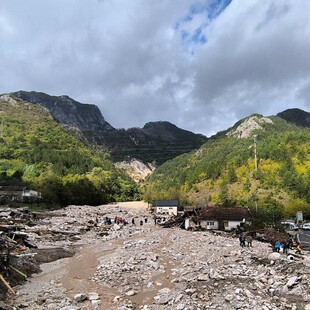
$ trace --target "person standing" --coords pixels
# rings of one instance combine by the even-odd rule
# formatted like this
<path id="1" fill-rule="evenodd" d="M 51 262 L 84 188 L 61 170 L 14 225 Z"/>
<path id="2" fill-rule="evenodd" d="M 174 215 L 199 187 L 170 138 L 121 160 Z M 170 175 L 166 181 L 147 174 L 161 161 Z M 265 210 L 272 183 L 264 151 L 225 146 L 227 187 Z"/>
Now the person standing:
<path id="1" fill-rule="evenodd" d="M 240 245 L 241 247 L 245 247 L 246 246 L 245 243 L 245 236 L 242 232 L 239 237 Z"/>
<path id="2" fill-rule="evenodd" d="M 280 241 L 276 241 L 275 244 L 275 251 L 279 253 L 280 251 L 281 244 Z"/>
<path id="3" fill-rule="evenodd" d="M 300 242 L 298 242 L 296 246 L 296 254 L 303 254 L 301 252 L 302 246 Z"/>
<path id="4" fill-rule="evenodd" d="M 252 237 L 249 235 L 246 236 L 247 247 L 252 247 Z"/>
<path id="5" fill-rule="evenodd" d="M 288 243 L 285 239 L 282 243 L 283 252 L 284 254 L 288 254 L 289 243 L 288 245 Z"/>

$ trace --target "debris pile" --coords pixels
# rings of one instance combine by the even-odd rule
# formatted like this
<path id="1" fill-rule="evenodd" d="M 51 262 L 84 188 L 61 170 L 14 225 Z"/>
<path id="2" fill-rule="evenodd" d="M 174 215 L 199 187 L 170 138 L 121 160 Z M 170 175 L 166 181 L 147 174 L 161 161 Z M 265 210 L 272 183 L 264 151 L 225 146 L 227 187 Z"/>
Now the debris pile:
<path id="1" fill-rule="evenodd" d="M 140 211 L 126 210 L 114 205 L 96 207 L 82 206 L 70 206 L 62 210 L 54 211 L 54 216 L 36 221 L 36 225 L 24 227 L 31 241 L 39 246 L 50 247 L 51 243 L 63 248 L 79 245 L 80 249 L 76 256 L 63 261 L 65 273 L 57 274 L 54 268 L 51 277 L 45 278 L 44 286 L 40 281 L 41 277 L 34 277 L 31 282 L 16 288 L 19 294 L 11 300 L 16 309 L 57 310 L 73 309 L 89 310 L 93 309 L 118 310 L 142 309 L 147 310 L 164 310 L 243 309 L 264 310 L 289 309 L 293 310 L 310 309 L 310 258 L 307 251 L 297 257 L 290 248 L 288 255 L 274 252 L 269 243 L 253 239 L 253 247 L 241 247 L 235 235 L 216 235 L 207 231 L 188 231 L 177 228 L 164 229 L 150 220 L 140 223 L 145 216 L 152 217 Z M 92 271 L 83 279 L 69 267 L 74 263 Z M 126 220 L 129 224 L 116 224 L 116 217 Z M 90 263 L 89 257 L 96 257 Z M 105 219 L 111 219 L 110 225 Z"/>
<path id="2" fill-rule="evenodd" d="M 21 231 L 26 225 L 30 225 L 34 219 L 28 210 L 18 210 L 7 207 L 2 207 L 0 210 L 0 280 L 0 300 L 4 300 L 8 290 L 12 294 L 16 294 L 12 287 L 24 281 L 32 274 L 40 271 L 39 267 L 27 253 L 29 249 L 35 247 L 28 239 L 28 236 L 25 232 Z"/>

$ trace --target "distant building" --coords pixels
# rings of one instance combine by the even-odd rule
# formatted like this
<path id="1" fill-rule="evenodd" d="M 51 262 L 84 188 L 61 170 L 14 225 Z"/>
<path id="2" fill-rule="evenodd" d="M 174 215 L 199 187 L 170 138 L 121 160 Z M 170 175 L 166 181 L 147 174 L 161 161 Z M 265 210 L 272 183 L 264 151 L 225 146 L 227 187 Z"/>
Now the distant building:
<path id="1" fill-rule="evenodd" d="M 178 200 L 155 200 L 153 204 L 153 207 L 154 211 L 156 214 L 167 215 L 171 216 L 172 215 L 177 215 L 178 211 Z"/>
<path id="2" fill-rule="evenodd" d="M 40 198 L 41 200 L 41 193 L 24 187 L 10 186 L 0 186 L 0 202 L 37 202 Z"/>
<path id="3" fill-rule="evenodd" d="M 196 214 L 193 215 L 191 214 L 185 218 L 185 229 L 196 229 L 223 230 L 229 230 L 235 229 L 239 226 L 243 226 L 243 224 L 251 219 L 251 215 L 248 208 L 242 207 L 226 207 L 212 206 L 208 206 L 196 210 Z"/>

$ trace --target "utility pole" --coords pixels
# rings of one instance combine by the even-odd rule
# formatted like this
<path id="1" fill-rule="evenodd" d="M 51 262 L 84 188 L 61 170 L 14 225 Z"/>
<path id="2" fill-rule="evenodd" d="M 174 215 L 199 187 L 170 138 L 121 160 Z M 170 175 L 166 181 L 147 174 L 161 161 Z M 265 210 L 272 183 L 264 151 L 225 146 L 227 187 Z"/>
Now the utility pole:
<path id="1" fill-rule="evenodd" d="M 1 120 L 0 121 L 0 139 L 3 139 L 3 124 Z"/>
<path id="2" fill-rule="evenodd" d="M 257 158 L 257 147 L 256 140 L 256 136 L 255 134 L 253 138 L 254 140 L 254 159 L 255 163 L 254 161 L 255 167 L 255 171 L 259 170 L 258 169 Z"/>

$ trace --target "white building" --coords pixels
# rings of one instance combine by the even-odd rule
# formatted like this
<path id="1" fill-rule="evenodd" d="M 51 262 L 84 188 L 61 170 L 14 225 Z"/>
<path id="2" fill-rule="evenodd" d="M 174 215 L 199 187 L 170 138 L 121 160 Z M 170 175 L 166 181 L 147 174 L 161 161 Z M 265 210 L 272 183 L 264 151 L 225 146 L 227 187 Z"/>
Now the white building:
<path id="1" fill-rule="evenodd" d="M 243 226 L 244 223 L 251 218 L 248 208 L 242 207 L 227 207 L 211 206 L 207 206 L 196 211 L 196 215 L 192 215 L 185 218 L 185 229 L 196 229 L 219 230 L 225 230 L 230 231 L 230 230 L 238 228 L 238 226 Z"/>
<path id="2" fill-rule="evenodd" d="M 156 214 L 172 216 L 170 215 L 177 215 L 178 209 L 178 200 L 155 200 L 153 204 L 153 207 Z"/>

